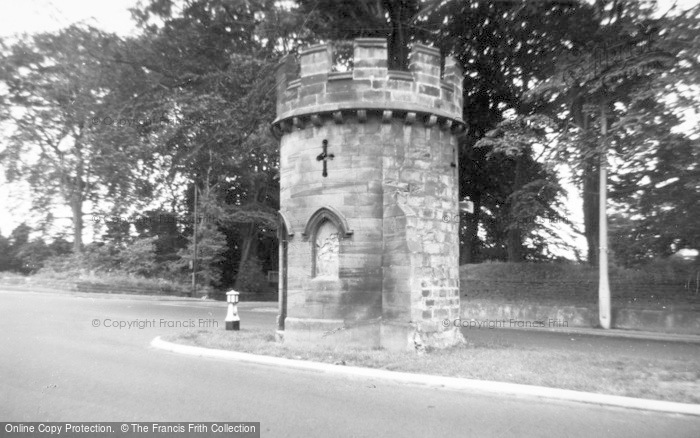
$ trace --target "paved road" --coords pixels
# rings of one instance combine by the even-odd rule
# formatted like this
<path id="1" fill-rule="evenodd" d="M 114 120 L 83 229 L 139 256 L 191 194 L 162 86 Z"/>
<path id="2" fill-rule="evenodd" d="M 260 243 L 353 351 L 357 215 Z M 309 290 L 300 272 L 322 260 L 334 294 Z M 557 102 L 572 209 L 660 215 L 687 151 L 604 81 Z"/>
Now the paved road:
<path id="1" fill-rule="evenodd" d="M 104 320 L 148 320 L 184 321 L 214 318 L 221 321 L 225 312 L 222 304 L 101 297 L 78 297 L 73 295 L 20 292 L 0 292 L 0 421 L 260 421 L 264 437 L 325 437 L 329 436 L 384 437 L 558 436 L 698 437 L 700 418 L 651 413 L 570 403 L 549 402 L 421 388 L 358 378 L 336 377 L 307 371 L 289 370 L 177 355 L 148 348 L 152 337 L 182 330 L 166 327 L 121 329 L 104 326 Z M 254 311 L 241 309 L 242 322 L 251 326 L 273 325 L 275 313 Z M 92 327 L 94 318 L 100 320 L 100 327 Z"/>

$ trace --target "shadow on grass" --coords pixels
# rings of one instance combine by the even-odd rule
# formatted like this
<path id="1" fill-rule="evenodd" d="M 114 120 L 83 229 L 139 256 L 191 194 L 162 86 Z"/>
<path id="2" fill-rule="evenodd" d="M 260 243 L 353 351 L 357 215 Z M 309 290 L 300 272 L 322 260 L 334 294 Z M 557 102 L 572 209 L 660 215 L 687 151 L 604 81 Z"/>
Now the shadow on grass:
<path id="1" fill-rule="evenodd" d="M 591 354 L 542 348 L 530 349 L 515 346 L 501 338 L 478 342 L 470 342 L 443 350 L 428 350 L 422 355 L 410 351 L 398 352 L 381 349 L 367 349 L 321 346 L 314 349 L 308 349 L 276 342 L 275 333 L 269 330 L 243 330 L 234 332 L 221 329 L 188 331 L 166 337 L 167 341 L 196 346 L 293 359 L 405 372 L 525 384 L 614 395 L 689 403 L 700 403 L 700 362 L 670 358 L 658 358 L 642 360 L 619 353 Z"/>

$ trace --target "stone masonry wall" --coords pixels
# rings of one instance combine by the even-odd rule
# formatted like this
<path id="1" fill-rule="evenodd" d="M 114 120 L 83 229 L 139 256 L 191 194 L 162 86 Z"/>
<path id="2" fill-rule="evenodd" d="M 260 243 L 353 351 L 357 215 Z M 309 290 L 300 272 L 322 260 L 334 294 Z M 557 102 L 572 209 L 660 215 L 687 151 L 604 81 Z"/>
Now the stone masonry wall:
<path id="1" fill-rule="evenodd" d="M 463 131 L 461 73 L 455 61 L 448 58 L 441 73 L 439 51 L 419 44 L 412 49 L 409 72 L 388 72 L 386 41 L 378 39 L 357 39 L 354 43 L 354 68 L 351 72 L 331 73 L 332 47 L 324 45 L 313 46 L 300 52 L 300 66 L 290 54 L 282 60 L 277 72 L 277 117 L 271 128 L 281 139 L 280 162 L 281 212 L 295 236 L 289 238 L 288 249 L 287 313 L 284 338 L 293 342 L 340 342 L 400 349 L 429 345 L 442 346 L 458 342 L 458 330 L 442 328 L 441 320 L 459 316 L 458 224 L 441 220 L 458 212 L 456 135 Z M 339 269 L 337 278 L 313 278 L 313 225 L 322 217 L 333 221 L 339 231 Z M 327 177 L 322 176 L 323 163 L 319 160 L 324 140 L 333 159 L 327 161 Z"/>
<path id="2" fill-rule="evenodd" d="M 311 330 L 302 320 L 326 320 L 316 322 L 316 327 L 326 332 L 378 319 L 381 315 L 381 259 L 382 255 L 381 226 L 382 206 L 381 167 L 377 162 L 381 144 L 364 142 L 366 133 L 373 129 L 372 125 L 337 124 L 327 119 L 321 127 L 313 126 L 287 134 L 282 140 L 280 169 L 281 208 L 296 233 L 288 246 L 288 298 L 286 331 L 293 332 L 300 324 Z M 341 236 L 339 244 L 339 258 L 340 268 L 337 280 L 312 278 L 312 236 L 301 236 L 308 220 L 322 206 L 332 206 L 346 218 L 352 230 L 352 236 Z M 321 177 L 322 164 L 317 161 L 323 139 L 328 140 L 328 150 L 336 156 L 328 165 L 328 178 Z"/>
<path id="3" fill-rule="evenodd" d="M 397 343 L 402 341 L 404 335 L 398 327 L 404 327 L 411 342 L 430 345 L 443 342 L 431 338 L 446 336 L 450 338 L 455 333 L 446 333 L 441 320 L 459 316 L 458 228 L 454 221 L 445 222 L 441 219 L 445 214 L 454 215 L 458 208 L 457 177 L 455 155 L 456 139 L 450 132 L 423 125 L 406 125 L 404 121 L 395 120 L 392 124 L 383 126 L 384 136 L 390 143 L 384 149 L 384 196 L 385 264 L 383 302 L 383 323 L 393 325 Z M 398 245 L 401 257 L 392 253 Z M 410 301 L 405 303 L 407 291 L 410 291 Z M 446 344 L 455 341 L 447 339 Z M 389 336 L 387 329 L 384 338 Z"/>

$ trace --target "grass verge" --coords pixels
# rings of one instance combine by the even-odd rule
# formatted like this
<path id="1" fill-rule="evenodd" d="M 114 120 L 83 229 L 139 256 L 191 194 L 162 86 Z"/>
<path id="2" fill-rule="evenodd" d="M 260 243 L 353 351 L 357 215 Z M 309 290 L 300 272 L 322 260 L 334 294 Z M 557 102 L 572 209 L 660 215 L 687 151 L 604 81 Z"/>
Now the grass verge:
<path id="1" fill-rule="evenodd" d="M 483 343 L 470 342 L 461 346 L 444 350 L 436 350 L 422 356 L 411 352 L 394 352 L 383 350 L 366 350 L 343 348 L 319 347 L 313 352 L 275 342 L 274 330 L 244 330 L 237 332 L 214 329 L 210 330 L 194 330 L 168 336 L 163 340 L 189 345 L 295 359 L 387 370 L 514 383 L 641 398 L 689 403 L 700 403 L 700 363 L 668 358 L 644 359 L 619 355 L 564 352 L 557 350 L 521 348 L 502 341 Z"/>

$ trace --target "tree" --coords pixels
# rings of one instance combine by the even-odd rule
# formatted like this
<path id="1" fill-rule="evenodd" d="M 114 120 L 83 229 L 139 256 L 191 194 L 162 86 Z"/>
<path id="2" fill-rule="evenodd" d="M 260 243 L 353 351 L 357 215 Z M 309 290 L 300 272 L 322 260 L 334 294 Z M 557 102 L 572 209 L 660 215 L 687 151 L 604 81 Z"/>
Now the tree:
<path id="1" fill-rule="evenodd" d="M 0 271 L 5 270 L 10 270 L 26 274 L 31 274 L 43 267 L 45 261 L 51 257 L 65 255 L 70 253 L 70 244 L 64 240 L 59 238 L 47 245 L 43 238 L 38 238 L 31 239 L 32 228 L 22 223 L 11 232 L 9 239 L 0 236 Z"/>
<path id="2" fill-rule="evenodd" d="M 679 24 L 675 19 L 653 17 L 654 9 L 633 3 L 619 3 L 611 9 L 612 2 L 600 1 L 595 3 L 577 39 L 571 41 L 571 47 L 555 56 L 557 70 L 551 77 L 529 92 L 529 96 L 543 97 L 548 102 L 543 111 L 560 121 L 564 135 L 560 139 L 560 148 L 555 157 L 572 165 L 581 183 L 584 206 L 585 233 L 588 244 L 588 263 L 595 264 L 598 260 L 598 252 L 602 245 L 599 241 L 600 193 L 600 163 L 607 163 L 607 152 L 630 143 L 629 125 L 638 119 L 635 108 L 646 99 L 659 100 L 664 94 L 662 84 L 668 84 L 670 74 L 661 80 L 655 76 L 663 69 L 677 69 L 686 61 L 678 44 L 679 38 L 668 36 L 667 31 Z M 641 130 L 634 138 L 641 147 L 627 148 L 626 159 L 643 152 L 658 122 L 644 126 L 636 124 Z M 680 27 L 692 34 L 693 30 L 686 25 Z M 662 129 L 670 130 L 673 124 L 665 124 Z"/>
<path id="3" fill-rule="evenodd" d="M 9 240 L 10 244 L 15 252 L 17 250 L 29 242 L 29 239 L 32 228 L 27 225 L 24 222 L 19 225 L 10 233 Z"/>
<path id="4" fill-rule="evenodd" d="M 611 199 L 615 211 L 611 231 L 611 245 L 616 262 L 626 266 L 634 266 L 661 257 L 668 257 L 681 248 L 700 248 L 700 225 L 697 220 L 700 209 L 700 141 L 691 139 L 685 134 L 671 132 L 668 126 L 678 125 L 679 121 L 670 111 L 664 111 L 659 101 L 650 99 L 644 103 L 645 109 L 637 112 L 637 127 L 628 125 L 625 135 L 619 135 L 619 150 L 613 151 L 620 164 L 611 181 Z"/>
<path id="5" fill-rule="evenodd" d="M 469 130 L 460 142 L 460 196 L 469 198 L 474 204 L 474 213 L 465 217 L 465 224 L 461 228 L 461 263 L 471 263 L 487 257 L 505 259 L 523 260 L 524 240 L 518 237 L 524 225 L 522 219 L 508 213 L 513 199 L 512 195 L 542 179 L 541 175 L 552 171 L 536 163 L 532 148 L 525 148 L 516 156 L 491 153 L 490 146 L 474 147 L 481 138 L 503 121 L 504 112 L 509 111 L 520 117 L 529 117 L 538 111 L 538 104 L 526 101 L 525 94 L 537 81 L 546 80 L 552 73 L 552 55 L 564 48 L 570 32 L 574 33 L 586 21 L 580 19 L 586 12 L 575 2 L 491 2 L 475 1 L 430 2 L 425 11 L 427 18 L 420 23 L 422 29 L 431 29 L 430 38 L 446 53 L 453 53 L 464 67 L 464 119 L 468 122 Z M 539 258 L 546 253 L 546 240 L 541 238 L 536 246 L 531 238 L 527 258 Z M 540 196 L 553 196 L 542 202 L 556 207 L 556 191 L 538 190 Z M 529 227 L 539 228 L 535 235 L 547 231 L 539 224 L 544 217 L 531 216 Z M 479 236 L 480 229 L 486 232 L 483 240 Z"/>
<path id="6" fill-rule="evenodd" d="M 13 265 L 13 260 L 11 254 L 11 245 L 9 239 L 0 234 L 0 271 L 8 271 L 12 269 Z"/>
<path id="7" fill-rule="evenodd" d="M 650 85 L 633 91 L 631 102 L 619 124 L 623 129 L 617 129 L 613 157 L 618 164 L 615 175 L 611 178 L 611 199 L 616 215 L 612 218 L 611 243 L 616 261 L 627 266 L 638 265 L 659 257 L 667 257 L 682 248 L 700 248 L 700 225 L 696 219 L 700 208 L 700 190 L 699 182 L 700 143 L 697 136 L 699 128 L 692 126 L 682 132 L 673 128 L 680 125 L 682 112 L 691 107 L 697 113 L 700 108 L 700 100 L 691 91 L 700 81 L 698 55 L 700 51 L 700 7 L 696 7 L 663 17 L 658 25 L 665 29 L 663 38 L 656 41 L 658 51 L 673 54 L 675 61 L 660 74 L 652 75 Z"/>
<path id="8" fill-rule="evenodd" d="M 238 275 L 239 280 L 235 290 L 246 292 L 258 293 L 264 291 L 267 287 L 267 279 L 262 270 L 261 264 L 257 257 L 253 257 L 248 259 L 243 266 L 243 271 Z"/>
<path id="9" fill-rule="evenodd" d="M 180 218 L 175 214 L 162 209 L 156 209 L 147 211 L 133 219 L 135 230 L 140 238 L 155 238 L 156 258 L 156 262 L 160 264 L 170 262 L 176 260 L 178 251 L 186 246 L 187 240 L 184 236 L 181 230 L 181 226 L 186 224 L 182 221 L 186 218 Z"/>
<path id="10" fill-rule="evenodd" d="M 503 202 L 503 212 L 497 222 L 505 225 L 507 257 L 508 262 L 519 262 L 525 260 L 524 241 L 526 237 L 535 238 L 531 234 L 539 228 L 537 221 L 538 218 L 560 223 L 569 223 L 559 211 L 564 207 L 558 198 L 563 191 L 553 167 L 542 166 L 532 158 L 534 146 L 543 147 L 547 142 L 546 136 L 556 124 L 546 117 L 531 116 L 502 121 L 497 127 L 476 143 L 475 148 L 489 148 L 487 160 L 500 155 L 500 160 L 508 160 L 514 168 L 509 183 L 509 193 Z M 537 248 L 540 254 L 543 248 Z"/>
<path id="11" fill-rule="evenodd" d="M 156 259 L 156 238 L 139 238 L 135 239 L 122 250 L 120 255 L 122 260 L 120 266 L 123 271 L 132 274 L 149 277 L 154 275 L 158 270 Z"/>
<path id="12" fill-rule="evenodd" d="M 197 227 L 196 231 L 197 247 L 195 260 L 193 256 L 195 253 L 194 242 L 192 238 L 188 240 L 188 246 L 178 252 L 179 259 L 171 263 L 171 267 L 175 270 L 183 274 L 194 270 L 197 285 L 202 286 L 215 287 L 220 286 L 222 275 L 223 265 L 222 267 L 223 255 L 226 248 L 226 240 L 224 235 L 220 232 L 215 224 L 207 220 L 203 220 Z"/>
<path id="13" fill-rule="evenodd" d="M 117 63 L 107 60 L 119 44 L 116 37 L 94 29 L 73 26 L 54 34 L 40 34 L 10 46 L 0 43 L 0 90 L 5 90 L 0 100 L 4 107 L 4 115 L 15 125 L 6 147 L 0 154 L 0 161 L 5 165 L 8 181 L 20 179 L 27 181 L 32 189 L 35 207 L 49 212 L 57 200 L 70 207 L 72 214 L 74 252 L 82 251 L 83 220 L 85 204 L 89 202 L 94 208 L 101 200 L 111 204 L 127 204 L 126 199 L 147 182 L 149 155 L 139 140 L 136 129 L 130 126 L 111 126 L 121 120 L 125 109 L 134 110 L 131 97 L 138 93 L 141 73 L 135 70 L 123 71 Z"/>
<path id="14" fill-rule="evenodd" d="M 637 118 L 634 108 L 650 97 L 649 89 L 654 83 L 650 73 L 678 62 L 677 53 L 671 50 L 649 50 L 654 40 L 659 38 L 659 20 L 652 18 L 649 9 L 635 5 L 613 3 L 614 8 L 606 9 L 607 2 L 601 1 L 596 4 L 602 7 L 597 11 L 600 18 L 593 40 L 602 45 L 604 52 L 608 52 L 613 43 L 618 44 L 619 50 L 629 51 L 630 56 L 616 56 L 609 63 L 607 53 L 604 62 L 597 63 L 595 49 L 583 52 L 583 62 L 565 60 L 560 65 L 565 69 L 532 93 L 536 95 L 553 91 L 554 95 L 564 96 L 564 100 L 571 102 L 570 110 L 576 120 L 582 124 L 576 126 L 590 148 L 583 150 L 584 206 L 589 244 L 589 262 L 594 258 L 596 246 L 599 252 L 599 320 L 602 327 L 608 329 L 611 323 L 608 272 L 607 193 L 607 172 L 610 141 L 615 142 L 616 130 L 623 139 Z M 599 191 L 598 222 L 593 221 L 586 200 L 586 182 L 591 182 L 592 168 L 599 173 Z M 596 223 L 599 232 L 597 241 L 592 241 L 589 224 Z M 589 120 L 597 121 L 598 139 L 595 132 L 589 132 Z M 609 121 L 614 121 L 611 131 Z"/>
<path id="15" fill-rule="evenodd" d="M 203 226 L 203 241 L 220 239 L 219 231 L 225 228 L 237 228 L 235 246 L 238 250 L 238 273 L 245 261 L 255 254 L 255 243 L 266 228 L 275 228 L 279 186 L 274 178 L 278 168 L 278 154 L 276 142 L 267 132 L 268 123 L 274 119 L 274 67 L 278 56 L 276 42 L 289 36 L 265 24 L 265 18 L 280 21 L 285 14 L 270 1 L 230 2 L 215 0 L 202 0 L 183 3 L 179 12 L 173 7 L 174 1 L 152 1 L 134 12 L 145 33 L 128 53 L 124 54 L 123 62 L 144 67 L 158 74 L 156 78 L 160 86 L 158 94 L 148 97 L 168 119 L 151 136 L 163 163 L 164 185 L 179 183 L 179 193 L 188 185 L 197 187 L 205 204 L 225 206 L 207 209 L 207 225 Z M 192 218 L 194 203 L 193 199 L 180 197 L 177 207 Z M 159 26 L 149 23 L 162 20 Z M 233 264 L 233 256 L 225 263 Z"/>
<path id="16" fill-rule="evenodd" d="M 378 1 L 340 2 L 299 0 L 299 13 L 306 17 L 305 26 L 317 40 L 340 40 L 361 37 L 383 37 L 388 39 L 389 69 L 407 68 L 408 43 L 421 42 L 437 45 L 443 53 L 456 55 L 465 69 L 464 96 L 464 118 L 469 122 L 470 130 L 460 142 L 460 195 L 469 197 L 474 203 L 474 214 L 467 216 L 465 226 L 460 227 L 462 245 L 460 261 L 466 263 L 476 261 L 480 248 L 487 244 L 478 238 L 479 227 L 486 224 L 488 246 L 512 248 L 511 257 L 520 260 L 524 258 L 522 239 L 517 239 L 517 227 L 511 227 L 509 215 L 485 217 L 484 210 L 498 215 L 511 192 L 520 188 L 502 181 L 512 181 L 516 169 L 524 170 L 523 162 L 532 161 L 532 157 L 523 155 L 513 162 L 496 153 L 488 156 L 489 148 L 475 149 L 474 144 L 501 121 L 504 109 L 515 109 L 526 115 L 531 111 L 518 98 L 527 89 L 530 76 L 543 76 L 543 71 L 550 67 L 544 54 L 550 53 L 560 34 L 556 25 L 567 24 L 560 18 L 562 7 L 555 2 L 526 12 L 515 2 L 451 1 Z M 536 164 L 527 178 L 521 171 L 516 184 L 525 185 L 535 173 Z M 510 228 L 511 245 L 506 245 L 499 231 Z M 542 20 L 542 10 L 554 11 Z M 551 46 L 538 47 L 543 40 Z M 524 21 L 527 26 L 519 26 Z"/>
<path id="17" fill-rule="evenodd" d="M 28 274 L 36 272 L 43 266 L 43 262 L 55 254 L 43 239 L 39 238 L 38 239 L 34 239 L 26 243 L 17 249 L 15 257 L 19 266 L 18 271 L 24 274 Z"/>
<path id="18" fill-rule="evenodd" d="M 362 0 L 356 1 L 314 0 L 298 0 L 299 7 L 298 14 L 304 17 L 303 23 L 314 36 L 337 41 L 346 40 L 362 37 L 381 37 L 387 39 L 389 56 L 388 63 L 390 69 L 404 70 L 408 68 L 409 43 L 424 40 L 425 30 L 416 24 L 425 5 L 421 0 Z"/>

